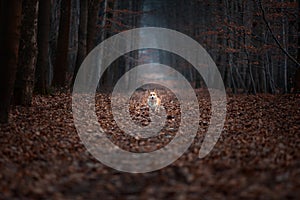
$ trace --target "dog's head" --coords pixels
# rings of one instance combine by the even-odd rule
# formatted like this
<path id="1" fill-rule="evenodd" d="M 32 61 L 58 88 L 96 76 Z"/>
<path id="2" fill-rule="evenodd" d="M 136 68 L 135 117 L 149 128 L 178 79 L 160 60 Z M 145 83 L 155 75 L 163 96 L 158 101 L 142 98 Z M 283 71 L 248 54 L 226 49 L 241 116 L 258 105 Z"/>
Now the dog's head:
<path id="1" fill-rule="evenodd" d="M 156 91 L 148 91 L 148 97 L 149 99 L 154 101 L 155 100 L 157 99 L 157 95 Z"/>

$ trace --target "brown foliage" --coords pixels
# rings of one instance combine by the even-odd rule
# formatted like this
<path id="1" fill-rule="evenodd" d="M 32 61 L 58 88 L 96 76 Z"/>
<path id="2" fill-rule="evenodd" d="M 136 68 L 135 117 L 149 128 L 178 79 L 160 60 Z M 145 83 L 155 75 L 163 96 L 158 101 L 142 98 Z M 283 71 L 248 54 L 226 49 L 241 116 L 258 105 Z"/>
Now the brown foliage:
<path id="1" fill-rule="evenodd" d="M 104 199 L 215 199 L 295 199 L 299 198 L 300 171 L 299 161 L 300 139 L 300 112 L 300 95 L 266 95 L 248 96 L 244 95 L 228 97 L 228 109 L 227 118 L 223 132 L 218 142 L 210 154 L 202 160 L 198 159 L 198 152 L 208 126 L 210 117 L 210 105 L 208 95 L 202 92 L 198 92 L 201 117 L 198 134 L 192 145 L 184 155 L 173 164 L 159 171 L 143 174 L 135 174 L 123 173 L 107 167 L 96 160 L 89 154 L 81 142 L 75 130 L 72 117 L 71 99 L 69 94 L 58 93 L 52 97 L 35 96 L 33 106 L 29 108 L 16 107 L 11 114 L 13 120 L 11 125 L 0 125 L 0 199 L 17 198 L 92 199 L 100 197 Z M 107 136 L 114 142 L 124 149 L 137 152 L 154 150 L 168 143 L 176 133 L 180 112 L 178 108 L 178 103 L 172 94 L 160 92 L 163 104 L 166 108 L 168 113 L 167 128 L 156 137 L 140 140 L 128 136 L 119 131 L 111 117 L 109 96 L 104 94 L 97 95 L 96 108 L 98 118 L 102 127 L 108 129 Z M 141 100 L 145 93 L 141 92 L 135 94 L 131 100 L 130 111 L 134 120 L 138 123 L 148 123 L 147 109 L 141 111 L 144 104 Z"/>

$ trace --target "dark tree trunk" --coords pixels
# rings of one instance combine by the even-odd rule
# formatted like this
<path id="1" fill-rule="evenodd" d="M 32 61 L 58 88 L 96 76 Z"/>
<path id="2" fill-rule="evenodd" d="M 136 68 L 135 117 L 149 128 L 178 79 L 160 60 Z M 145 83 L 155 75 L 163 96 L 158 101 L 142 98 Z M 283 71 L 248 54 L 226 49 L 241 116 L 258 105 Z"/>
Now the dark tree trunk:
<path id="1" fill-rule="evenodd" d="M 100 1 L 98 0 L 89 0 L 88 9 L 87 35 L 87 53 L 88 53 L 94 48 L 95 44 L 96 33 L 98 18 L 98 13 L 100 6 Z"/>
<path id="2" fill-rule="evenodd" d="M 79 36 L 78 38 L 79 31 L 80 11 L 80 4 L 80 0 L 72 0 L 71 5 L 71 12 L 70 27 L 69 44 L 68 61 L 67 80 L 68 85 L 72 86 L 72 79 L 73 73 L 76 67 L 76 60 L 78 48 L 78 44 Z M 85 1 L 81 1 L 83 3 L 87 2 Z"/>
<path id="3" fill-rule="evenodd" d="M 39 3 L 38 25 L 38 33 L 37 37 L 38 49 L 38 53 L 36 71 L 36 83 L 35 87 L 37 91 L 41 94 L 46 94 L 48 91 L 47 79 L 48 65 L 48 57 L 49 41 L 50 19 L 50 10 L 51 6 L 50 1 L 42 0 Z"/>
<path id="4" fill-rule="evenodd" d="M 55 62 L 56 58 L 57 42 L 59 26 L 59 24 L 60 18 L 59 20 L 60 14 L 60 1 L 56 0 L 52 0 L 50 12 L 50 22 L 49 47 L 49 67 L 48 80 L 48 84 L 51 85 L 53 77 L 53 66 Z"/>
<path id="5" fill-rule="evenodd" d="M 53 86 L 64 87 L 66 83 L 66 75 L 68 63 L 68 59 L 69 35 L 70 28 L 71 4 L 71 0 L 63 0 L 65 1 L 61 1 L 61 12 L 59 30 L 57 45 L 57 49 L 56 60 L 54 66 Z"/>
<path id="6" fill-rule="evenodd" d="M 17 68 L 19 43 L 20 35 L 21 18 L 22 10 L 22 1 L 9 1 L 1 0 L 0 3 L 0 58 L 1 62 L 0 71 L 0 123 L 8 123 L 8 118 L 11 96 L 12 96 L 14 85 Z"/>
<path id="7" fill-rule="evenodd" d="M 23 20 L 22 18 L 21 36 L 22 40 L 20 40 L 19 51 L 19 61 L 14 90 L 14 104 L 19 105 L 30 106 L 32 101 L 32 97 L 34 85 L 34 75 L 36 63 L 37 55 L 37 43 L 36 39 L 37 33 L 37 27 L 38 5 L 38 0 L 23 0 L 22 7 L 23 7 L 22 12 Z"/>
<path id="8" fill-rule="evenodd" d="M 300 64 L 300 3 L 298 0 L 298 41 L 297 58 L 297 59 Z M 299 65 L 297 71 L 296 69 L 295 80 L 295 92 L 300 93 L 300 67 Z"/>
<path id="9" fill-rule="evenodd" d="M 88 1 L 81 1 L 80 4 L 80 17 L 79 26 L 78 45 L 78 49 L 77 53 L 76 64 L 72 80 L 72 85 L 73 85 L 78 71 L 87 53 L 87 28 L 88 10 Z"/>

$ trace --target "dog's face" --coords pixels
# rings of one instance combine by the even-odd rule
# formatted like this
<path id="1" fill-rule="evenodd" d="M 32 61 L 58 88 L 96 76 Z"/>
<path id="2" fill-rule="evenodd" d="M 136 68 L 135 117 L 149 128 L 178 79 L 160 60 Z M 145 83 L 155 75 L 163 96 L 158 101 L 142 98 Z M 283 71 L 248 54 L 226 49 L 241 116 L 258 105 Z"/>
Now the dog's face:
<path id="1" fill-rule="evenodd" d="M 156 92 L 155 92 L 151 91 L 153 92 L 149 92 L 149 94 L 148 98 L 153 101 L 156 101 L 157 100 L 157 96 Z"/>

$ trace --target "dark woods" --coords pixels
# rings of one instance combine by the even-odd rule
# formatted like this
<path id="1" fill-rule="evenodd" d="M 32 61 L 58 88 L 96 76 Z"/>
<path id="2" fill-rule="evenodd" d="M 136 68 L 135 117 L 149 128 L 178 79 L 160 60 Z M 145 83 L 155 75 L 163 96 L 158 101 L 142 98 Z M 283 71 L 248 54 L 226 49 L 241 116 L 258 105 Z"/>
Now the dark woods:
<path id="1" fill-rule="evenodd" d="M 9 109 L 12 104 L 30 106 L 34 90 L 39 94 L 49 94 L 54 89 L 71 88 L 79 68 L 87 54 L 99 43 L 105 39 L 119 32 L 137 27 L 152 26 L 164 27 L 174 29 L 184 33 L 198 41 L 210 54 L 218 66 L 228 92 L 253 94 L 260 93 L 292 93 L 300 90 L 300 5 L 296 0 L 288 1 L 263 1 L 259 0 L 247 1 L 238 0 L 234 1 L 223 0 L 203 1 L 191 0 L 193 1 L 169 0 L 164 1 L 138 0 L 125 1 L 117 0 L 90 0 L 86 1 L 72 0 L 61 1 L 55 0 L 43 1 L 35 0 L 9 1 L 1 0 L 0 13 L 0 122 L 7 122 Z M 100 84 L 111 88 L 122 74 L 141 61 L 134 52 L 119 59 L 105 72 Z M 181 70 L 194 87 L 204 87 L 200 78 L 187 63 L 167 55 L 171 60 L 166 62 Z"/>

